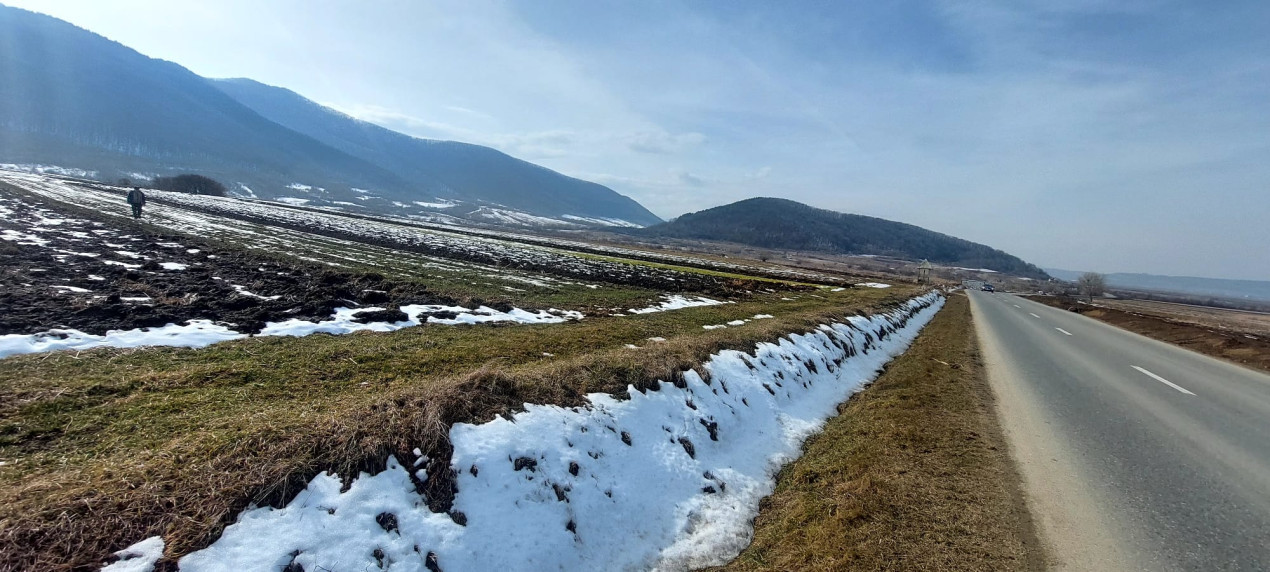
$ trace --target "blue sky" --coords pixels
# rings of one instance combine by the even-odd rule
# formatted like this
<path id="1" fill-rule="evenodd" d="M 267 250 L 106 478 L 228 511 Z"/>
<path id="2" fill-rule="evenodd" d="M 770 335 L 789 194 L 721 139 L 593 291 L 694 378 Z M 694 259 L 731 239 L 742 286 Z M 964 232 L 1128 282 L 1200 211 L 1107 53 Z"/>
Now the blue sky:
<path id="1" fill-rule="evenodd" d="M 517 2 L 327 1 L 320 10 L 299 0 L 195 2 L 136 0 L 5 0 L 13 5 L 48 13 L 209 77 L 247 77 L 286 88 L 361 118 L 413 135 L 482 143 L 571 175 L 607 184 L 666 218 L 753 196 L 782 196 L 825 208 L 903 221 L 995 246 L 1044 266 L 1270 280 L 1270 2 L 1038 1 L 996 2 L 607 2 L 544 0 Z"/>

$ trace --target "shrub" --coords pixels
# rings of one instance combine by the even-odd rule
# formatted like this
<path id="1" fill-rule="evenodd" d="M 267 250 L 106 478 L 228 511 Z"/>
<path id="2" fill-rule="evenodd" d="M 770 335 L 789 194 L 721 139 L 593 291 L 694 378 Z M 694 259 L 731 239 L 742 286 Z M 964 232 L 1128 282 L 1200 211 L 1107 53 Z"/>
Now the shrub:
<path id="1" fill-rule="evenodd" d="M 227 196 L 227 190 L 225 186 L 216 180 L 201 175 L 189 174 L 184 174 L 171 177 L 155 177 L 153 184 L 154 189 L 202 195 Z"/>

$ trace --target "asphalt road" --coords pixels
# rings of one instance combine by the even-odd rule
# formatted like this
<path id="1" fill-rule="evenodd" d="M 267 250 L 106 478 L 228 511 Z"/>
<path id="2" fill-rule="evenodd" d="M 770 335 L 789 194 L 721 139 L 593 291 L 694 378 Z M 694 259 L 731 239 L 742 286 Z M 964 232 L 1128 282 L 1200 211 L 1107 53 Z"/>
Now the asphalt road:
<path id="1" fill-rule="evenodd" d="M 1012 455 L 1019 463 L 1028 503 L 1053 568 L 1078 570 L 1270 570 L 1270 376 L 1149 339 L 1097 321 L 1008 294 L 971 291 L 972 308 Z"/>

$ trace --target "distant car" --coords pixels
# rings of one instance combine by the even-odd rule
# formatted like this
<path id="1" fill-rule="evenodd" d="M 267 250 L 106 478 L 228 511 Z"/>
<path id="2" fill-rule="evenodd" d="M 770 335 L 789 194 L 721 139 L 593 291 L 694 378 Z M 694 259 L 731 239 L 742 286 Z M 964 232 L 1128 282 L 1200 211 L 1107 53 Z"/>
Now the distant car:
<path id="1" fill-rule="evenodd" d="M 982 291 L 989 292 L 993 292 L 995 291 L 994 287 L 990 284 L 983 284 L 981 288 Z"/>

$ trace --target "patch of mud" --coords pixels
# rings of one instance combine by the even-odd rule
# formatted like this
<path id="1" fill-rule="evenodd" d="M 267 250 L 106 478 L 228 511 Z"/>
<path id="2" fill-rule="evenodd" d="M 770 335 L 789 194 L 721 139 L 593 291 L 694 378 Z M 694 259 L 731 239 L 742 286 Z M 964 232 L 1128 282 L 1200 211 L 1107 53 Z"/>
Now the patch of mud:
<path id="1" fill-rule="evenodd" d="M 258 333 L 267 323 L 297 318 L 314 321 L 328 319 L 337 307 L 356 307 L 364 305 L 455 304 L 452 298 L 432 294 L 421 284 L 388 280 L 379 275 L 336 272 L 317 265 L 286 264 L 242 251 L 209 245 L 187 237 L 149 233 L 137 227 L 62 215 L 38 203 L 29 204 L 0 199 L 0 209 L 7 211 L 0 221 L 0 324 L 0 335 L 37 333 L 55 328 L 74 329 L 101 336 L 108 331 L 181 324 L 192 319 L 211 319 L 244 333 Z M 407 319 L 398 309 L 362 315 L 362 319 L 396 321 Z"/>

